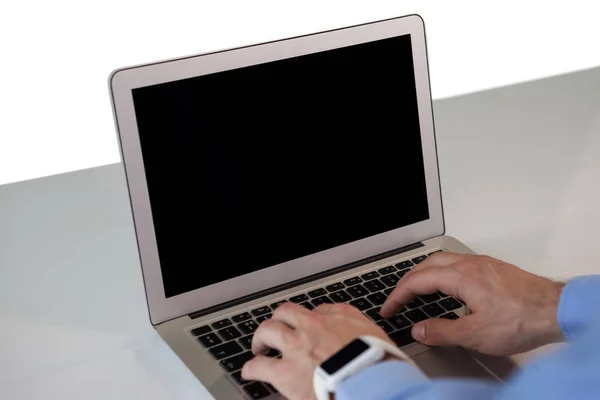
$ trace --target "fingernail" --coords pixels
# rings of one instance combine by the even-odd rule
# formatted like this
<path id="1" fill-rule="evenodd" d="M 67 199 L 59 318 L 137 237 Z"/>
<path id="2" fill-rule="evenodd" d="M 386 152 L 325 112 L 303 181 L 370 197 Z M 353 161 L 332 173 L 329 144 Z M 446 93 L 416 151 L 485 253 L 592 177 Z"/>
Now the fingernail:
<path id="1" fill-rule="evenodd" d="M 425 324 L 419 324 L 421 325 L 416 325 L 413 330 L 413 336 L 416 340 L 421 341 L 425 340 Z"/>

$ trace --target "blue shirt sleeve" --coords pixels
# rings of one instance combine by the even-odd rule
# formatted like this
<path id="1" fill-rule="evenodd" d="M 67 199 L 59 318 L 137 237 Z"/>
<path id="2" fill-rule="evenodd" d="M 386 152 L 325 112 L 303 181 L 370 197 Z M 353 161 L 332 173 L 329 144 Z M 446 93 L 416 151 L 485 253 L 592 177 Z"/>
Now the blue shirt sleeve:
<path id="1" fill-rule="evenodd" d="M 600 275 L 594 276 L 577 277 L 569 281 L 563 289 L 560 300 L 558 311 L 558 321 L 562 331 L 568 341 L 572 341 L 584 332 L 588 330 L 593 323 L 600 317 Z"/>
<path id="2" fill-rule="evenodd" d="M 346 380 L 336 391 L 336 400 L 403 400 L 476 399 L 513 400 L 542 398 L 546 400 L 575 398 L 579 400 L 600 399 L 600 347 L 598 343 L 600 336 L 600 276 L 577 277 L 568 282 L 562 292 L 558 312 L 558 320 L 565 337 L 572 342 L 558 351 L 540 358 L 522 368 L 505 384 L 468 379 L 440 379 L 430 380 L 421 372 L 409 364 L 398 361 L 389 361 L 377 364 Z"/>

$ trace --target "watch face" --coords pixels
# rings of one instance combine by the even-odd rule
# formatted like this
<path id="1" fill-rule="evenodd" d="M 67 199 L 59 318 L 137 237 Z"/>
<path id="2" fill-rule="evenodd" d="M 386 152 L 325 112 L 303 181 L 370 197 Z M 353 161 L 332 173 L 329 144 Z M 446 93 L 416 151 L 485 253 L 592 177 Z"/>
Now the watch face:
<path id="1" fill-rule="evenodd" d="M 356 339 L 350 343 L 321 364 L 321 368 L 329 375 L 333 375 L 345 365 L 369 349 L 370 346 L 361 339 Z"/>

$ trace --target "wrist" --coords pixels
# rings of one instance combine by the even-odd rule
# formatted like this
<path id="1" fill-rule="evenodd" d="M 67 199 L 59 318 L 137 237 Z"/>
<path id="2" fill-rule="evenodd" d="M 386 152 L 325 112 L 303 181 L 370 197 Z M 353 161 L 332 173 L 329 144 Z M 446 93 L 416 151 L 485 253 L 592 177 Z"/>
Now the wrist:
<path id="1" fill-rule="evenodd" d="M 407 361 L 406 359 L 402 359 L 391 354 L 387 353 L 386 354 L 383 359 L 380 360 L 377 364 L 388 361 Z M 331 392 L 329 398 L 331 400 L 335 400 L 335 392 Z"/>
<path id="2" fill-rule="evenodd" d="M 549 283 L 545 289 L 539 302 L 535 304 L 531 304 L 533 317 L 526 321 L 524 330 L 537 339 L 540 345 L 560 342 L 564 340 L 564 335 L 558 321 L 558 307 L 562 291 L 565 285 L 564 282 L 549 281 Z"/>
<path id="3" fill-rule="evenodd" d="M 332 355 L 315 368 L 313 375 L 313 384 L 316 400 L 323 400 L 331 399 L 332 395 L 343 382 L 373 365 L 389 360 L 402 360 L 409 363 L 413 363 L 411 359 L 392 343 L 388 339 L 369 335 L 365 335 L 357 338 L 352 341 Z"/>

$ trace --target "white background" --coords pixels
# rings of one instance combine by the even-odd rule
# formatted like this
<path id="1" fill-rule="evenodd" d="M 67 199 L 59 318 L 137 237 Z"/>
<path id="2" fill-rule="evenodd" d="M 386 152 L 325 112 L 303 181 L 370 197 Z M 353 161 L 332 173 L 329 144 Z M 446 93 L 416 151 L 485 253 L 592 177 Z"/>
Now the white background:
<path id="1" fill-rule="evenodd" d="M 600 65 L 598 5 L 596 0 L 544 1 L 522 0 L 486 1 L 448 0 L 342 1 L 228 0 L 196 1 L 168 0 L 39 1 L 3 1 L 0 6 L 0 111 L 0 184 L 118 162 L 119 156 L 108 95 L 107 78 L 110 72 L 119 67 L 232 47 L 398 16 L 416 12 L 425 18 L 429 50 L 433 98 L 440 98 Z"/>

